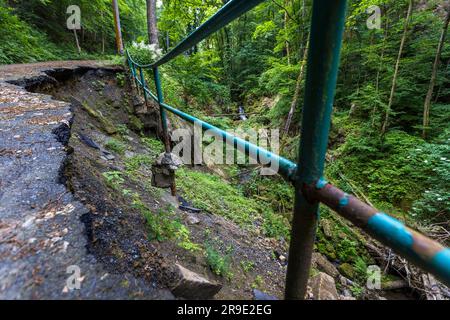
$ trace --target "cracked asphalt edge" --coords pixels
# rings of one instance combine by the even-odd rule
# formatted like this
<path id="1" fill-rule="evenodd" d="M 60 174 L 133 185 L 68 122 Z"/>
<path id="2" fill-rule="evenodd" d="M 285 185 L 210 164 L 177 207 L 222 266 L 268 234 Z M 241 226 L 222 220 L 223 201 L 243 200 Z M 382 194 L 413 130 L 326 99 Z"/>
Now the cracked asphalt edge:
<path id="1" fill-rule="evenodd" d="M 171 298 L 169 291 L 153 288 L 147 283 L 128 274 L 108 274 L 93 255 L 89 254 L 86 248 L 87 242 L 84 225 L 79 218 L 84 214 L 89 210 L 75 199 L 63 183 L 62 173 L 67 157 L 67 146 L 70 136 L 70 128 L 74 117 L 69 103 L 53 100 L 51 96 L 29 92 L 23 87 L 11 83 L 27 83 L 27 81 L 40 81 L 48 77 L 42 70 L 52 69 L 52 64 L 46 63 L 41 66 L 36 64 L 20 66 L 17 73 L 8 68 L 7 76 L 2 76 L 2 70 L 0 66 L 0 299 L 162 299 Z M 62 63 L 57 63 L 58 68 L 75 68 L 81 65 L 71 62 L 66 66 Z M 83 63 L 84 67 L 99 67 L 94 63 Z"/>

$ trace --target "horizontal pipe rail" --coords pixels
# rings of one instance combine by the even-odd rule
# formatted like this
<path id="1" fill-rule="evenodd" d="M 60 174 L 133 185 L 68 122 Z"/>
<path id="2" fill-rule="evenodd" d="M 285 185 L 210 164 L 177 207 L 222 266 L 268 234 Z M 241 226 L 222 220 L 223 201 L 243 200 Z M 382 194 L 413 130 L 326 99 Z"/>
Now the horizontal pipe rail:
<path id="1" fill-rule="evenodd" d="M 236 149 L 241 150 L 252 157 L 252 158 L 265 164 L 269 162 L 279 164 L 280 173 L 286 180 L 293 181 L 297 168 L 296 164 L 280 156 L 233 135 L 212 125 L 193 116 L 183 112 L 166 104 L 162 104 L 163 108 L 185 120 L 191 123 L 200 125 L 204 131 L 209 131 L 215 135 L 222 137 L 225 141 Z"/>
<path id="2" fill-rule="evenodd" d="M 302 192 L 310 202 L 319 202 L 324 204 L 355 225 L 366 232 L 386 246 L 391 248 L 401 256 L 412 262 L 423 269 L 435 275 L 448 286 L 450 286 L 450 249 L 427 237 L 407 227 L 400 221 L 372 207 L 353 196 L 348 194 L 324 180 L 325 179 L 321 179 L 311 185 L 307 185 L 303 186 Z"/>
<path id="3" fill-rule="evenodd" d="M 445 284 L 450 287 L 450 249 L 443 246 L 437 242 L 407 227 L 400 221 L 372 207 L 353 196 L 345 193 L 322 178 L 312 183 L 308 182 L 296 186 L 302 194 L 305 201 L 312 206 L 318 203 L 324 204 L 386 246 L 391 248 L 401 256 L 412 262 L 424 270 L 433 274 Z M 210 124 L 160 101 L 156 95 L 152 93 L 143 81 L 139 79 L 136 68 L 154 68 L 171 60 L 252 8 L 264 0 L 247 1 L 243 0 L 232 0 L 212 17 L 161 59 L 150 65 L 141 65 L 135 62 L 127 51 L 127 57 L 133 79 L 137 87 L 141 87 L 144 93 L 157 102 L 162 108 L 191 123 L 200 125 L 204 131 L 211 130 L 214 135 L 221 137 L 235 148 L 251 156 L 258 161 L 262 159 L 279 162 L 279 173 L 286 179 L 295 185 L 299 172 L 299 166 L 291 161 L 233 135 Z"/>
<path id="4" fill-rule="evenodd" d="M 443 246 L 437 242 L 408 228 L 404 224 L 388 215 L 370 206 L 321 179 L 312 185 L 304 185 L 302 192 L 311 203 L 319 202 L 324 204 L 369 234 L 383 244 L 391 248 L 400 255 L 425 270 L 435 275 L 446 285 L 450 287 L 450 249 Z M 165 103 L 160 104 L 164 109 L 193 124 L 198 123 L 204 131 L 209 130 L 224 139 L 235 147 L 251 155 L 256 154 L 255 160 L 263 158 L 279 162 L 280 174 L 293 184 L 298 171 L 297 164 L 291 161 L 246 141 L 208 123 L 175 108 Z M 158 103 L 158 98 L 146 86 L 141 88 Z M 132 73 L 134 79 L 142 87 L 141 81 Z"/>
<path id="5" fill-rule="evenodd" d="M 170 61 L 190 49 L 209 36 L 252 9 L 259 4 L 266 0 L 231 0 L 219 10 L 209 19 L 189 35 L 170 51 L 157 61 L 151 64 L 145 65 L 141 65 L 133 61 L 137 66 L 147 68 L 154 68 L 162 65 Z"/>

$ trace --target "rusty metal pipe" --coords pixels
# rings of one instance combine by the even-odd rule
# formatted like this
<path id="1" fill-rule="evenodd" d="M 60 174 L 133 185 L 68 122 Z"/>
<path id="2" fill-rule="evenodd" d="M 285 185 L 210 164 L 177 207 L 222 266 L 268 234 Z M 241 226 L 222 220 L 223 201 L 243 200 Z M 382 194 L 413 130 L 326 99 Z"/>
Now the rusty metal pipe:
<path id="1" fill-rule="evenodd" d="M 433 274 L 449 287 L 450 285 L 450 250 L 437 242 L 407 227 L 400 221 L 368 205 L 357 198 L 348 194 L 327 182 L 323 179 L 321 179 L 312 184 L 303 186 L 303 193 L 310 203 L 315 203 L 319 202 L 323 203 L 385 245 L 391 248 L 401 256 L 412 262 L 421 268 Z"/>

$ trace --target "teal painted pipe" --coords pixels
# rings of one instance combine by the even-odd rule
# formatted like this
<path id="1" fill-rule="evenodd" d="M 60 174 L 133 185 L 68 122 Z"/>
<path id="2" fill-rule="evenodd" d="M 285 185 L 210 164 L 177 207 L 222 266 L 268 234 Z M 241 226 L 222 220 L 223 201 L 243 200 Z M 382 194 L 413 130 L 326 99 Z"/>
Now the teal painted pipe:
<path id="1" fill-rule="evenodd" d="M 127 56 L 131 71 L 137 87 L 141 86 L 146 94 L 159 103 L 164 126 L 167 130 L 167 121 L 166 110 L 191 123 L 197 123 L 205 130 L 211 130 L 217 135 L 248 153 L 278 161 L 280 165 L 280 174 L 296 185 L 296 201 L 293 225 L 293 239 L 297 239 L 297 245 L 291 243 L 290 255 L 286 288 L 286 299 L 301 299 L 304 295 L 298 290 L 300 281 L 309 275 L 309 267 L 308 256 L 310 252 L 311 241 L 315 236 L 315 229 L 317 217 L 317 202 L 323 203 L 370 234 L 382 243 L 425 270 L 435 275 L 450 287 L 450 249 L 406 227 L 399 221 L 371 207 L 352 196 L 333 186 L 321 177 L 323 171 L 334 91 L 333 83 L 336 81 L 339 45 L 339 35 L 342 30 L 345 8 L 345 1 L 338 1 L 324 11 L 333 10 L 333 14 L 320 13 L 318 7 L 325 8 L 329 3 L 325 0 L 315 0 L 313 14 L 313 25 L 311 36 L 315 35 L 318 45 L 311 39 L 312 46 L 309 53 L 312 57 L 308 58 L 308 70 L 320 70 L 308 73 L 304 113 L 300 161 L 303 171 L 297 170 L 300 166 L 284 158 L 263 149 L 164 103 L 159 73 L 156 67 L 154 72 L 157 97 L 148 89 L 144 80 L 139 81 L 135 68 L 140 65 L 135 63 L 127 51 Z M 306 261 L 302 269 L 295 268 L 294 264 L 299 255 L 301 261 Z M 290 274 L 300 272 L 300 276 L 291 281 Z M 337 37 L 333 39 L 330 34 L 336 26 Z M 327 40 L 330 48 L 325 50 Z M 322 19 L 330 19 L 327 24 Z M 318 122 L 326 126 L 316 126 Z M 321 37 L 328 39 L 319 41 Z M 320 29 L 328 26 L 327 30 Z"/>
<path id="2" fill-rule="evenodd" d="M 136 65 L 143 67 L 148 67 L 153 68 L 164 64 L 175 58 L 183 53 L 193 47 L 207 37 L 220 29 L 239 17 L 252 9 L 259 4 L 266 0 L 231 0 L 219 10 L 209 19 L 189 35 L 170 51 L 159 60 L 152 64 L 146 65 L 140 65 L 136 63 Z"/>
<path id="3" fill-rule="evenodd" d="M 147 105 L 148 100 L 147 97 L 147 93 L 145 89 L 146 88 L 146 84 L 144 75 L 143 68 L 139 68 L 140 76 L 140 80 L 143 91 L 143 93 L 146 105 Z"/>
<path id="4" fill-rule="evenodd" d="M 170 112 L 191 123 L 200 125 L 204 131 L 211 130 L 216 135 L 221 137 L 230 144 L 232 143 L 234 147 L 244 151 L 250 155 L 256 155 L 256 160 L 264 158 L 266 162 L 270 161 L 279 163 L 279 174 L 289 181 L 293 180 L 298 166 L 294 163 L 282 157 L 246 141 L 214 126 L 195 117 L 181 111 L 168 105 L 163 103 L 162 106 Z"/>
<path id="5" fill-rule="evenodd" d="M 157 94 L 157 100 L 159 104 L 160 108 L 161 124 L 162 126 L 164 139 L 165 149 L 166 152 L 170 152 L 170 142 L 168 132 L 168 122 L 166 113 L 163 107 L 164 99 L 159 72 L 158 68 L 156 66 L 153 70 L 155 85 L 156 90 Z"/>
<path id="6" fill-rule="evenodd" d="M 384 213 L 377 213 L 369 218 L 367 225 L 367 231 L 377 239 L 381 240 L 384 244 L 423 269 L 428 271 L 434 275 L 445 283 L 450 286 L 450 249 L 442 247 L 426 238 L 407 228 L 404 224 Z"/>
<path id="7" fill-rule="evenodd" d="M 304 300 L 309 274 L 318 218 L 319 202 L 309 202 L 302 191 L 303 185 L 312 183 L 322 177 L 328 140 L 340 55 L 344 30 L 347 4 L 347 0 L 314 0 L 313 5 L 312 22 L 311 29 L 304 103 L 303 111 L 298 176 L 295 184 L 296 192 L 289 253 L 289 261 L 287 273 L 285 295 L 286 299 Z"/>
<path id="8" fill-rule="evenodd" d="M 391 249 L 398 254 L 422 269 L 433 274 L 447 285 L 450 286 L 450 249 L 445 247 L 437 242 L 409 228 L 398 220 L 370 206 L 353 196 L 348 194 L 327 182 L 322 178 L 313 184 L 304 186 L 302 192 L 309 201 L 321 202 L 355 225 L 365 231 L 372 237 Z"/>

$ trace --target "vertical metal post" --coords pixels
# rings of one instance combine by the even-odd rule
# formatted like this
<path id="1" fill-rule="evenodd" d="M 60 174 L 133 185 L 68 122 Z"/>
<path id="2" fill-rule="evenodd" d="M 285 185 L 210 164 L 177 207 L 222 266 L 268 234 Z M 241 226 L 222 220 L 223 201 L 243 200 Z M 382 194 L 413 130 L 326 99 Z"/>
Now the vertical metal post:
<path id="1" fill-rule="evenodd" d="M 129 57 L 127 55 L 127 60 L 129 67 L 131 75 L 132 80 L 134 81 L 134 79 L 133 68 L 132 63 Z"/>
<path id="2" fill-rule="evenodd" d="M 117 50 L 120 55 L 123 55 L 124 51 L 123 44 L 121 28 L 120 17 L 119 11 L 118 2 L 117 0 L 112 0 L 113 9 L 114 21 L 116 40 Z"/>
<path id="3" fill-rule="evenodd" d="M 345 21 L 347 0 L 315 0 L 313 4 L 313 10 L 307 73 L 304 102 L 298 171 L 295 184 L 296 194 L 290 246 L 285 295 L 286 299 L 304 299 L 308 280 L 319 212 L 319 203 L 308 199 L 302 191 L 304 184 L 310 184 L 322 177 L 328 141 L 332 109 L 335 92 Z"/>
<path id="4" fill-rule="evenodd" d="M 146 85 L 143 69 L 141 66 L 139 69 L 141 82 L 142 86 L 142 89 L 144 97 L 146 108 L 148 104 L 147 96 L 147 93 L 145 89 Z"/>
<path id="5" fill-rule="evenodd" d="M 168 132 L 168 124 L 166 111 L 162 105 L 164 102 L 164 98 L 162 90 L 160 77 L 158 67 L 154 67 L 153 70 L 155 84 L 158 101 L 160 107 L 160 111 L 161 123 L 163 131 L 163 138 L 166 152 L 169 153 L 171 152 L 170 142 Z M 171 187 L 172 195 L 175 196 L 176 194 L 176 186 L 174 182 Z M 175 180 L 173 176 L 173 182 Z"/>
<path id="6" fill-rule="evenodd" d="M 139 83 L 137 80 L 136 69 L 136 67 L 132 61 L 131 63 L 131 67 L 132 65 L 131 72 L 133 76 L 134 83 L 136 87 L 136 89 L 138 93 L 139 94 L 140 94 Z"/>

